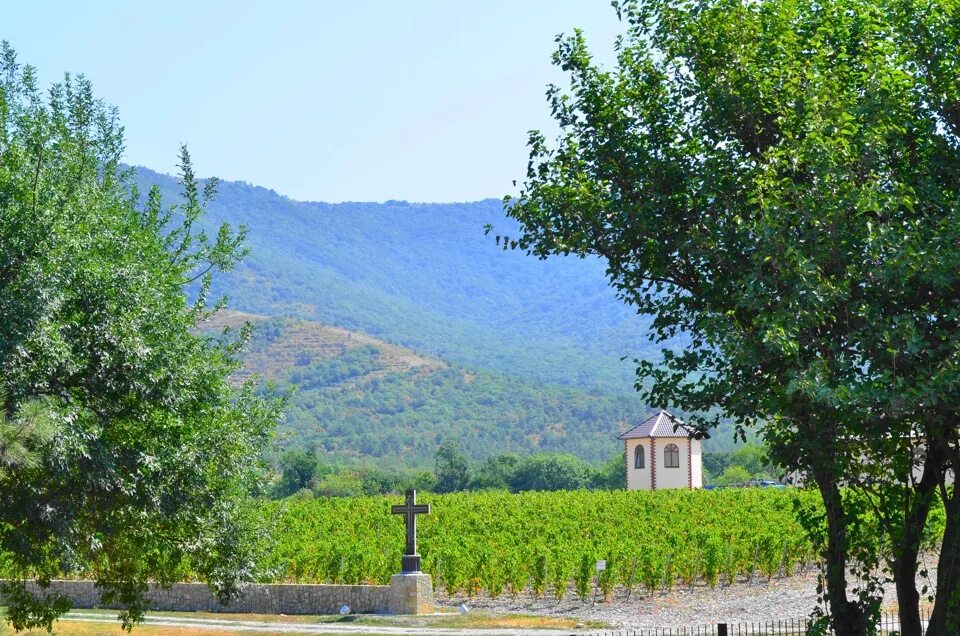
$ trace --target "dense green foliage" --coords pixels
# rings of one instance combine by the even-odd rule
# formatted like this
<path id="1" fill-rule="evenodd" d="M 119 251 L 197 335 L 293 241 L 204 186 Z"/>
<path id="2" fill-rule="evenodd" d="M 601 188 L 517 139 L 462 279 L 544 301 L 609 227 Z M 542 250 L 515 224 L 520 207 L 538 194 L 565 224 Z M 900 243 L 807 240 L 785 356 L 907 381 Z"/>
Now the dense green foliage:
<path id="1" fill-rule="evenodd" d="M 703 452 L 704 484 L 725 485 L 743 483 L 752 480 L 778 480 L 782 475 L 782 471 L 771 464 L 766 451 L 761 444 L 753 443 L 748 443 L 733 451 L 719 452 Z"/>
<path id="2" fill-rule="evenodd" d="M 272 490 L 273 498 L 283 498 L 295 494 L 299 497 L 376 495 L 401 493 L 410 488 L 422 491 L 445 493 L 464 491 L 499 490 L 514 492 L 590 489 L 621 489 L 625 487 L 624 460 L 623 453 L 618 453 L 602 466 L 597 467 L 571 454 L 539 452 L 523 456 L 515 453 L 499 453 L 490 455 L 481 463 L 470 459 L 456 438 L 442 442 L 435 455 L 434 471 L 403 469 L 385 470 L 379 467 L 321 464 L 315 450 L 288 450 L 281 454 L 276 464 L 278 474 Z"/>
<path id="3" fill-rule="evenodd" d="M 40 448 L 51 441 L 56 431 L 56 426 L 41 402 L 31 402 L 21 406 L 18 413 L 12 419 L 7 417 L 6 412 L 0 411 L 0 481 L 22 469 L 39 465 L 40 461 Z"/>
<path id="4" fill-rule="evenodd" d="M 271 497 L 279 499 L 294 495 L 300 498 L 327 497 L 344 497 L 401 493 L 408 489 L 415 489 L 419 491 L 435 491 L 436 478 L 432 472 L 424 470 L 400 469 L 387 469 L 369 466 L 347 466 L 339 464 L 321 464 L 314 450 L 296 450 L 283 451 L 277 462 L 277 476 L 271 490 Z"/>
<path id="5" fill-rule="evenodd" d="M 253 577 L 260 535 L 250 496 L 262 481 L 261 455 L 276 418 L 275 404 L 255 395 L 252 386 L 236 389 L 226 379 L 236 368 L 237 336 L 214 342 L 193 332 L 206 313 L 211 272 L 229 270 L 243 254 L 242 237 L 225 225 L 208 235 L 197 229 L 216 183 L 200 188 L 193 176 L 186 149 L 181 152 L 181 195 L 175 208 L 166 207 L 155 190 L 141 201 L 119 164 L 123 136 L 114 111 L 95 99 L 88 81 L 70 76 L 43 95 L 32 68 L 19 65 L 6 42 L 0 48 L 0 552 L 4 553 L 7 617 L 15 627 L 48 626 L 69 605 L 59 597 L 40 598 L 28 593 L 23 580 L 34 576 L 42 584 L 66 572 L 82 571 L 99 583 L 106 601 L 120 603 L 125 624 L 141 618 L 146 581 L 177 581 L 188 568 L 224 598 L 235 593 L 240 583 Z M 196 300 L 188 303 L 187 288 L 193 284 Z"/>
<path id="6" fill-rule="evenodd" d="M 295 202 L 266 189 L 242 183 L 220 182 L 217 199 L 210 205 L 210 224 L 223 221 L 248 225 L 251 254 L 234 272 L 220 279 L 214 289 L 230 296 L 232 307 L 269 316 L 291 315 L 358 330 L 451 362 L 523 378 L 571 386 L 597 387 L 626 394 L 632 387 L 632 365 L 620 359 L 624 356 L 649 357 L 657 355 L 645 339 L 645 322 L 619 303 L 604 279 L 602 261 L 573 259 L 540 264 L 516 255 L 507 259 L 482 235 L 485 223 L 507 223 L 497 200 L 472 203 L 426 204 L 404 202 L 335 204 Z M 145 184 L 158 183 L 166 196 L 176 194 L 175 179 L 140 168 L 136 178 Z"/>

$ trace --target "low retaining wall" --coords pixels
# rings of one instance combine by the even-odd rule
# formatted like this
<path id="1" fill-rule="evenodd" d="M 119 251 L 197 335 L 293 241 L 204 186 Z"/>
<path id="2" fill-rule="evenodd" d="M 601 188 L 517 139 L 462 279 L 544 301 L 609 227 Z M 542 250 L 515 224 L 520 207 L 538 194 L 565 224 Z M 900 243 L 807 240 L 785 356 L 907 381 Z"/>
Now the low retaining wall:
<path id="1" fill-rule="evenodd" d="M 169 590 L 150 585 L 147 597 L 150 609 L 160 611 L 187 611 L 286 614 L 335 614 L 344 605 L 349 605 L 351 613 L 387 613 L 391 611 L 391 586 L 283 584 L 255 584 L 245 587 L 243 596 L 227 606 L 221 605 L 204 583 L 176 583 Z M 71 599 L 73 607 L 86 609 L 103 607 L 100 602 L 100 591 L 92 581 L 52 581 L 50 587 L 45 589 L 31 583 L 27 588 L 38 595 L 58 594 Z"/>

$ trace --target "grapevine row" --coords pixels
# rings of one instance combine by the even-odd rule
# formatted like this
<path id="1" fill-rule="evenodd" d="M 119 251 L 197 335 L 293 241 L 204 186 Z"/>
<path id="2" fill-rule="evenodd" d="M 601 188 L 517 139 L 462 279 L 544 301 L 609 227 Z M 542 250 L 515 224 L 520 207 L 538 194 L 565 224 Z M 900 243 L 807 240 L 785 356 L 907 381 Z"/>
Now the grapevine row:
<path id="1" fill-rule="evenodd" d="M 744 489 L 721 491 L 497 493 L 462 493 L 421 497 L 433 505 L 433 514 L 419 519 L 419 546 L 424 568 L 447 593 L 516 594 L 525 589 L 562 598 L 571 582 L 578 595 L 591 594 L 597 559 L 605 559 L 607 568 L 598 579 L 605 593 L 617 585 L 654 590 L 694 584 L 719 585 L 746 577 L 786 575 L 813 559 L 812 548 L 795 518 L 794 505 L 817 505 L 815 492 Z M 394 498 L 288 500 L 267 511 L 274 520 L 275 545 L 266 568 L 272 579 L 291 582 L 386 583 L 397 571 L 403 548 L 403 520 L 388 513 Z"/>

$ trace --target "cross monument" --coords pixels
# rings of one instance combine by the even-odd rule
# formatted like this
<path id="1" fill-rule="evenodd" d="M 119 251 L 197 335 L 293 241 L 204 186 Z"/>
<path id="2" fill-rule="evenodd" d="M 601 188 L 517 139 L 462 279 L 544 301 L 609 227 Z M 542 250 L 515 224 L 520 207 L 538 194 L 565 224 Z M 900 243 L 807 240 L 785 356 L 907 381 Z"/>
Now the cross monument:
<path id="1" fill-rule="evenodd" d="M 402 559 L 402 572 L 407 573 L 421 572 L 421 556 L 417 553 L 416 532 L 416 514 L 430 514 L 430 504 L 416 504 L 416 490 L 406 490 L 405 497 L 405 505 L 392 505 L 391 514 L 401 514 L 405 516 L 406 536 L 406 546 L 405 553 Z"/>

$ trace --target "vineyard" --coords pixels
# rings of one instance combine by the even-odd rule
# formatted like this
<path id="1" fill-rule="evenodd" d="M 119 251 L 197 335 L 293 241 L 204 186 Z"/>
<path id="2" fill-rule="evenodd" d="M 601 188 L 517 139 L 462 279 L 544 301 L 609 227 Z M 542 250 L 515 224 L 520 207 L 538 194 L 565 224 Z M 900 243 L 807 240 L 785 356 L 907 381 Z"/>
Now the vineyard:
<path id="1" fill-rule="evenodd" d="M 425 571 L 435 576 L 436 585 L 450 593 L 516 594 L 527 588 L 537 595 L 565 596 L 572 581 L 575 592 L 584 597 L 593 592 L 596 560 L 607 561 L 598 583 L 606 594 L 617 586 L 654 590 L 694 584 L 718 585 L 747 577 L 787 575 L 813 559 L 812 549 L 795 518 L 794 505 L 816 506 L 818 499 L 815 492 L 750 489 L 715 491 L 499 493 L 467 493 L 422 496 L 423 501 L 432 504 L 433 514 L 418 519 L 419 548 Z M 397 572 L 403 547 L 403 519 L 388 514 L 389 505 L 400 501 L 398 497 L 311 500 L 288 500 L 267 511 L 276 522 L 274 534 L 277 543 L 267 566 L 277 580 L 292 582 L 385 583 Z"/>

